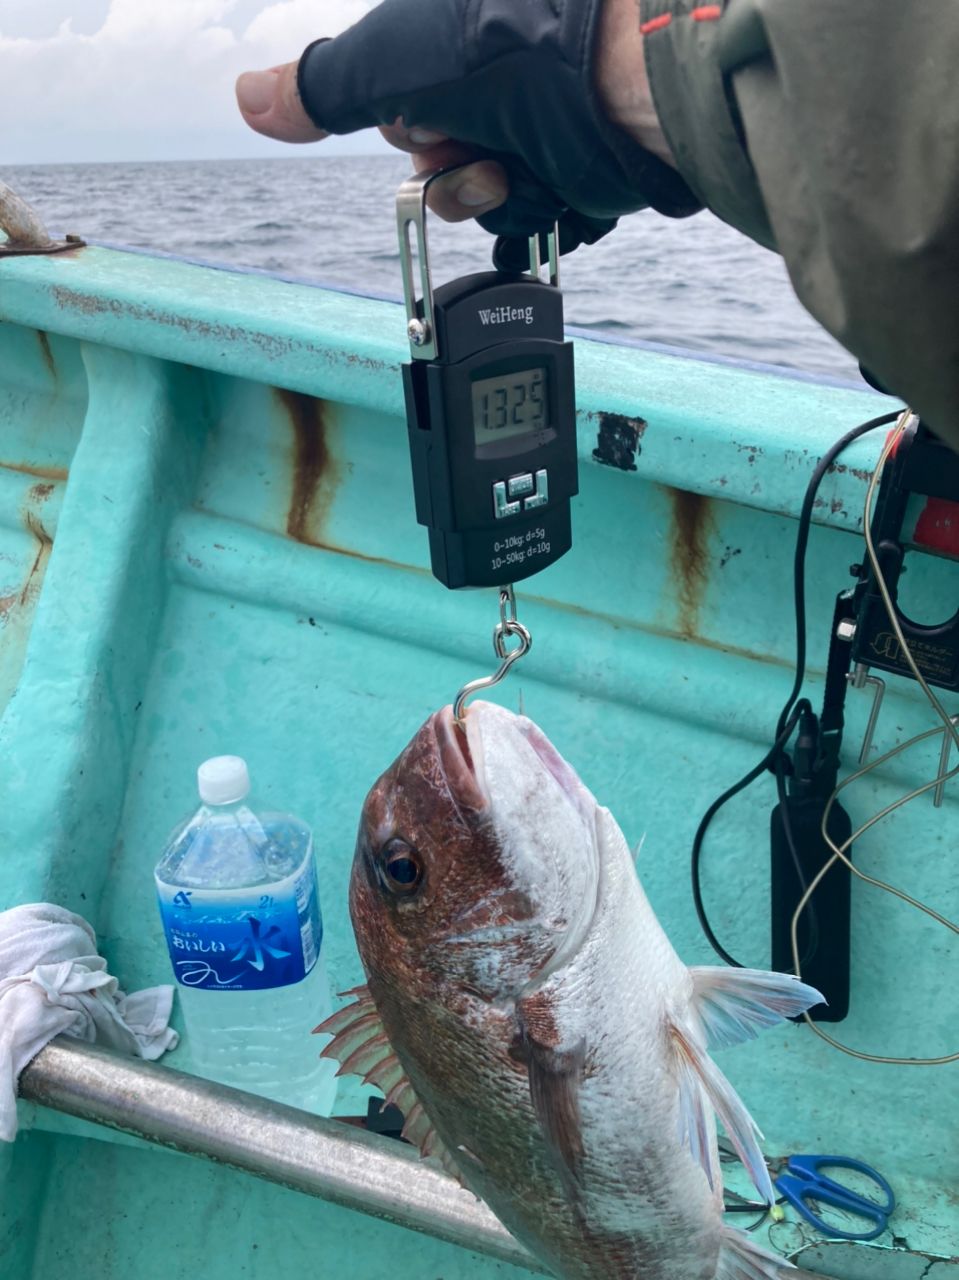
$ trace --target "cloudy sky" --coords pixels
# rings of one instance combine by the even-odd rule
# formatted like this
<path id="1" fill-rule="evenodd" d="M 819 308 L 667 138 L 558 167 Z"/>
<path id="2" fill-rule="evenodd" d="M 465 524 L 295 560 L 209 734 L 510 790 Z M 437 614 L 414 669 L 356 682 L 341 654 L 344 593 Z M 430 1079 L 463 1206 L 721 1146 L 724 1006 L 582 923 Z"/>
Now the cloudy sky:
<path id="1" fill-rule="evenodd" d="M 238 157 L 285 154 L 290 149 L 253 134 L 243 124 L 234 106 L 233 83 L 239 72 L 293 60 L 314 37 L 337 34 L 373 6 L 372 0 L 153 0 L 0 0 L 0 165 L 50 162 Z M 321 144 L 344 153 L 387 149 L 375 132 Z"/>

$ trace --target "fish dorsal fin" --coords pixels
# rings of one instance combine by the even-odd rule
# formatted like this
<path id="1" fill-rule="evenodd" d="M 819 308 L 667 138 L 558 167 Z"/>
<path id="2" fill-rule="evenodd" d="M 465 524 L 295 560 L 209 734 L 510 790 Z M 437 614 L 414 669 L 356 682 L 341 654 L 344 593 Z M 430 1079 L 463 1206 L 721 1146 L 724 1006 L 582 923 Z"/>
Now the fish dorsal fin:
<path id="1" fill-rule="evenodd" d="M 693 1007 L 704 1025 L 709 1050 L 732 1046 L 754 1038 L 764 1029 L 780 1023 L 824 1001 L 820 993 L 791 974 L 724 967 L 692 967 L 689 971 L 693 981 Z"/>
<path id="2" fill-rule="evenodd" d="M 712 1145 L 709 1141 L 709 1127 L 704 1105 L 704 1095 L 715 1110 L 732 1144 L 758 1191 L 767 1203 L 772 1204 L 775 1198 L 767 1166 L 759 1145 L 762 1135 L 740 1099 L 722 1073 L 686 1031 L 672 1022 L 670 1029 L 679 1070 L 681 1138 L 688 1144 L 691 1154 L 703 1168 L 712 1188 L 714 1181 L 712 1162 Z"/>
<path id="3" fill-rule="evenodd" d="M 328 1034 L 333 1037 L 320 1056 L 340 1062 L 336 1075 L 355 1075 L 384 1091 L 386 1104 L 396 1105 L 404 1115 L 403 1137 L 418 1148 L 422 1157 L 438 1159 L 446 1171 L 462 1182 L 455 1160 L 441 1141 L 392 1048 L 369 989 L 364 985 L 340 994 L 355 997 L 352 1003 L 343 1007 L 315 1029 L 317 1034 Z"/>

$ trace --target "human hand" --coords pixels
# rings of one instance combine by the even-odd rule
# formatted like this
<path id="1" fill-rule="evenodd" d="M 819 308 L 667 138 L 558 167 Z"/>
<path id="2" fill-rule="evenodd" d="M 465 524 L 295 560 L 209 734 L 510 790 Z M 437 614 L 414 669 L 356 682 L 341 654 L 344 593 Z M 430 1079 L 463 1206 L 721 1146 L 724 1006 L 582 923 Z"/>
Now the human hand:
<path id="1" fill-rule="evenodd" d="M 561 252 L 593 241 L 610 231 L 621 214 L 650 205 L 672 214 L 694 213 L 700 206 L 671 165 L 645 85 L 635 0 L 471 0 L 386 0 L 342 36 L 310 46 L 299 62 L 239 77 L 237 99 L 247 124 L 268 136 L 291 142 L 307 142 L 376 125 L 391 144 L 411 153 L 416 170 L 471 162 L 431 186 L 429 206 L 452 222 L 472 217 L 500 238 L 497 265 L 517 267 L 525 261 L 527 237 L 559 222 Z"/>
<path id="2" fill-rule="evenodd" d="M 299 62 L 292 62 L 263 71 L 248 72 L 238 77 L 236 93 L 241 113 L 249 126 L 265 136 L 289 143 L 317 142 L 331 135 L 313 123 L 303 104 L 297 81 Z M 506 175 L 500 163 L 489 160 L 478 160 L 437 181 L 429 192 L 429 206 L 445 220 L 453 222 L 474 218 L 501 205 L 509 195 Z M 466 163 L 478 153 L 476 148 L 456 142 L 438 131 L 406 126 L 399 115 L 392 124 L 380 126 L 380 132 L 391 145 L 412 155 L 416 172 Z"/>

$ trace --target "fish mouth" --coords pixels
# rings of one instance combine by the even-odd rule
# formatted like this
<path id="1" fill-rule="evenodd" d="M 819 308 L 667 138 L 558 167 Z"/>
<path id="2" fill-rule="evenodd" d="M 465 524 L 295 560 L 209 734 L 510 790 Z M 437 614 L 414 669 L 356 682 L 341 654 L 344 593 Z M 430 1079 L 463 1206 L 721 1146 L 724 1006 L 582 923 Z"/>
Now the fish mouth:
<path id="1" fill-rule="evenodd" d="M 531 720 L 520 718 L 518 727 L 540 762 L 578 813 L 590 838 L 588 848 L 596 849 L 596 801 L 573 767 L 560 754 L 541 730 Z M 555 973 L 571 961 L 580 951 L 592 929 L 598 912 L 602 871 L 601 860 L 597 855 L 589 890 L 577 903 L 564 931 L 562 939 L 550 959 L 532 977 L 527 989 L 527 994 L 539 988 Z"/>
<path id="2" fill-rule="evenodd" d="M 454 719 L 452 706 L 447 706 L 434 715 L 433 728 L 437 746 L 439 762 L 451 796 L 458 808 L 480 813 L 489 808 L 489 799 L 478 779 L 466 732 Z"/>
<path id="3" fill-rule="evenodd" d="M 498 819 L 487 776 L 486 747 L 495 735 L 513 736 L 514 748 L 518 737 L 524 746 L 514 756 L 521 773 L 527 766 L 521 762 L 527 748 L 536 760 L 535 769 L 542 770 L 541 780 L 533 784 L 539 796 L 548 795 L 553 781 L 572 823 L 582 822 L 582 849 L 587 864 L 580 880 L 581 891 L 548 908 L 536 886 L 548 886 L 551 874 L 547 866 L 523 868 L 517 888 L 531 896 L 530 904 L 520 917 L 513 911 L 511 916 L 522 919 L 525 927 L 540 914 L 538 901 L 548 913 L 540 923 L 556 935 L 556 944 L 549 959 L 531 975 L 526 990 L 534 990 L 577 955 L 591 931 L 599 909 L 601 882 L 603 872 L 596 821 L 597 805 L 594 797 L 573 768 L 532 721 L 485 702 L 475 702 L 465 718 L 469 753 L 478 785 L 484 792 L 495 823 Z M 501 832 L 508 848 L 512 842 L 512 830 Z M 506 941 L 506 933 L 499 929 L 495 941 Z M 510 822 L 522 824 L 523 816 L 514 815 Z M 488 921 L 470 921 L 474 929 Z M 546 846 L 540 851 L 548 858 Z"/>
<path id="4" fill-rule="evenodd" d="M 542 764 L 577 810 L 587 825 L 591 827 L 594 821 L 595 799 L 571 765 L 562 757 L 542 731 L 530 720 L 522 720 L 518 726 L 532 749 Z"/>

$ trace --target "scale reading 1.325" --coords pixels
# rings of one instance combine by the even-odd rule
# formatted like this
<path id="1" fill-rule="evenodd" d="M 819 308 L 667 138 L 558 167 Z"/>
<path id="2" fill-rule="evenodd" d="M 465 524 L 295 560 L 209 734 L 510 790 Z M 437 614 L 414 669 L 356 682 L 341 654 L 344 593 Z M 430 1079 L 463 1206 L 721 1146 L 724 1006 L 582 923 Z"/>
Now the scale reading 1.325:
<path id="1" fill-rule="evenodd" d="M 448 588 L 495 586 L 528 578 L 559 559 L 571 546 L 570 501 L 578 489 L 572 344 L 564 341 L 562 295 L 558 287 L 558 257 L 555 233 L 549 237 L 550 283 L 540 278 L 539 237 L 531 238 L 531 275 L 488 271 L 463 277 L 432 290 L 425 221 L 425 191 L 441 170 L 408 179 L 397 195 L 397 212 L 412 361 L 403 368 L 417 520 L 428 528 L 433 572 Z M 423 297 L 416 299 L 409 228 L 416 228 Z"/>

